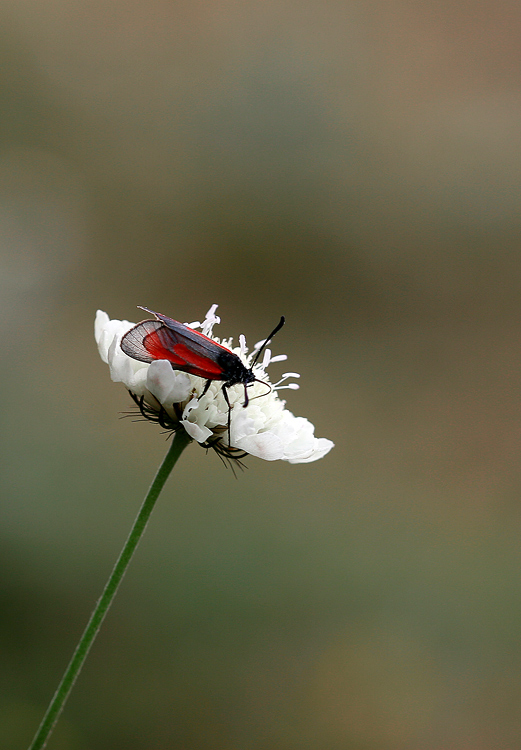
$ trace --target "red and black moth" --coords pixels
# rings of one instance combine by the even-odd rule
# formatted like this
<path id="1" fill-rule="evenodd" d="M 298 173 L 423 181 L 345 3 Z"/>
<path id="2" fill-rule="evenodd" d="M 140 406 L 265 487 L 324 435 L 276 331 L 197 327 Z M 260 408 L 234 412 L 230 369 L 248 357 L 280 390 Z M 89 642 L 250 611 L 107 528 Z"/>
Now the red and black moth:
<path id="1" fill-rule="evenodd" d="M 224 398 L 228 406 L 228 432 L 230 427 L 230 415 L 231 409 L 227 389 L 237 384 L 243 384 L 245 395 L 244 408 L 249 402 L 247 386 L 255 382 L 264 382 L 255 377 L 253 369 L 266 346 L 272 338 L 282 327 L 285 321 L 283 317 L 258 350 L 250 368 L 246 367 L 239 357 L 228 349 L 205 335 L 173 319 L 144 307 L 140 306 L 141 309 L 154 315 L 157 320 L 146 320 L 138 324 L 125 334 L 121 341 L 121 350 L 130 357 L 148 364 L 156 360 L 168 360 L 173 368 L 207 380 L 201 395 L 205 394 L 213 381 L 223 381 L 222 389 Z"/>

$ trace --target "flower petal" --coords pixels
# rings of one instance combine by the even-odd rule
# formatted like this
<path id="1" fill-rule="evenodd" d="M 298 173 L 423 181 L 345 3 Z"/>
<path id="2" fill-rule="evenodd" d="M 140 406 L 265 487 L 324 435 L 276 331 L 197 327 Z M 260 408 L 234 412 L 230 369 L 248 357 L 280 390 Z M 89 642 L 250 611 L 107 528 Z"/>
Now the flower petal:
<path id="1" fill-rule="evenodd" d="M 188 435 L 200 443 L 204 443 L 212 434 L 212 430 L 206 427 L 202 426 L 202 427 L 197 424 L 184 419 L 180 421 Z"/>
<path id="2" fill-rule="evenodd" d="M 333 442 L 325 438 L 314 438 L 314 443 L 311 450 L 307 456 L 303 455 L 299 457 L 287 458 L 286 460 L 290 463 L 294 464 L 299 463 L 307 463 L 315 461 L 326 455 L 334 446 Z"/>
<path id="3" fill-rule="evenodd" d="M 149 365 L 147 373 L 146 384 L 148 389 L 157 399 L 161 404 L 171 406 L 175 403 L 180 403 L 186 400 L 190 394 L 191 386 L 191 382 L 187 373 L 173 370 L 170 363 L 166 360 L 156 360 Z"/>
<path id="4" fill-rule="evenodd" d="M 235 447 L 239 448 L 250 454 L 262 459 L 270 461 L 283 459 L 284 455 L 284 447 L 282 441 L 274 434 L 270 432 L 263 433 L 246 436 L 234 442 Z"/>

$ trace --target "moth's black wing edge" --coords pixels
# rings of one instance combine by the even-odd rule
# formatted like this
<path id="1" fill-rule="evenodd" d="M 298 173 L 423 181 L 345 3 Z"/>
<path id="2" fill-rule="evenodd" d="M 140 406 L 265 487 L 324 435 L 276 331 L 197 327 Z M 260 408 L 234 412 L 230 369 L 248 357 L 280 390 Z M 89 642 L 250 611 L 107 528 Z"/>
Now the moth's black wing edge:
<path id="1" fill-rule="evenodd" d="M 138 305 L 138 309 L 140 309 L 150 313 L 155 316 L 159 317 L 162 314 L 157 313 L 146 306 Z"/>
<path id="2" fill-rule="evenodd" d="M 167 316 L 152 310 L 150 308 L 143 306 L 138 306 L 138 308 L 143 310 L 153 315 L 166 326 L 180 333 L 183 331 L 181 330 L 187 327 L 178 321 Z"/>
<path id="3" fill-rule="evenodd" d="M 122 338 L 120 346 L 123 352 L 128 356 L 139 361 L 147 363 L 151 363 L 153 360 L 143 343 L 145 337 L 163 327 L 163 324 L 157 320 L 148 320 L 138 324 L 128 331 Z"/>

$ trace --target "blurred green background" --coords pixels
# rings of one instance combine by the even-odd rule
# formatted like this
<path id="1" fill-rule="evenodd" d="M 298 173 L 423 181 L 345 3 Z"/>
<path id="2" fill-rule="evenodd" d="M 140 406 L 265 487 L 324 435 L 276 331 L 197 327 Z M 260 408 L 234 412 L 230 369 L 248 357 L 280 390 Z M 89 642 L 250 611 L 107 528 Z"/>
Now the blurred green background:
<path id="1" fill-rule="evenodd" d="M 316 464 L 295 466 L 252 459 L 238 479 L 195 445 L 182 455 L 52 740 L 48 750 L 511 750 L 521 746 L 521 469 L 520 464 L 521 6 L 515 2 L 337 1 L 270 2 L 4 0 L 0 5 L 0 294 L 3 354 L 0 558 L 0 748 L 26 748 L 72 652 L 167 445 L 158 428 L 117 418 L 131 403 L 97 355 L 92 332 L 96 307 L 116 318 L 141 319 L 140 303 L 184 321 L 198 319 L 216 301 L 223 321 L 217 333 L 259 341 L 284 313 L 288 322 L 273 346 L 290 357 L 279 369 L 302 372 L 301 391 L 287 392 L 289 409 L 315 422 L 317 435 L 335 440 L 335 451 Z"/>

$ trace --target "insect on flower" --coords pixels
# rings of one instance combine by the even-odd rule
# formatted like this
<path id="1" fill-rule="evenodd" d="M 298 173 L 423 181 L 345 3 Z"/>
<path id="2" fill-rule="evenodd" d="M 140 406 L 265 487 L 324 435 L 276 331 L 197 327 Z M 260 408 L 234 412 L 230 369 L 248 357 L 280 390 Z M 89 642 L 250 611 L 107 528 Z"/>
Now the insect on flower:
<path id="1" fill-rule="evenodd" d="M 239 357 L 230 350 L 203 334 L 173 319 L 144 307 L 139 308 L 154 315 L 157 320 L 146 320 L 138 324 L 125 334 L 121 341 L 121 349 L 127 356 L 149 364 L 156 360 L 168 360 L 173 368 L 207 380 L 200 397 L 205 395 L 214 380 L 223 381 L 222 392 L 228 408 L 228 435 L 230 435 L 231 406 L 228 398 L 227 389 L 237 384 L 243 384 L 245 395 L 244 407 L 248 406 L 249 400 L 247 386 L 255 382 L 264 382 L 255 377 L 253 369 L 263 351 L 272 338 L 282 327 L 285 321 L 283 317 L 258 350 L 250 368 L 246 367 Z"/>
<path id="2" fill-rule="evenodd" d="M 94 332 L 101 360 L 108 365 L 112 381 L 124 385 L 137 405 L 143 418 L 157 423 L 168 431 L 185 430 L 192 439 L 205 449 L 211 448 L 225 461 L 237 460 L 244 454 L 268 461 L 280 460 L 293 464 L 313 462 L 325 456 L 333 447 L 332 441 L 314 436 L 314 425 L 308 420 L 289 411 L 280 396 L 282 389 L 298 389 L 297 383 L 286 381 L 299 377 L 299 373 L 287 372 L 276 382 L 271 382 L 267 370 L 270 364 L 288 359 L 283 353 L 272 356 L 269 346 L 264 340 L 255 345 L 249 354 L 244 336 L 239 337 L 239 346 L 232 347 L 232 340 L 213 338 L 213 326 L 221 321 L 215 313 L 218 305 L 212 304 L 202 323 L 198 321 L 184 326 L 171 320 L 172 329 L 158 317 L 137 325 L 126 320 L 111 319 L 105 312 L 97 310 Z M 130 357 L 121 347 L 121 343 L 132 330 Z M 143 342 L 150 332 L 157 335 L 145 340 L 145 344 L 159 343 L 159 351 L 148 351 Z M 209 379 L 212 384 L 205 399 L 200 396 Z M 233 424 L 227 443 L 223 440 L 231 418 Z M 176 329 L 183 335 L 175 343 L 171 339 Z M 173 353 L 181 358 L 176 364 L 169 362 Z M 247 409 L 241 407 L 248 396 L 250 404 Z M 161 336 L 166 336 L 166 346 L 161 343 Z M 176 348 L 179 343 L 189 350 Z M 229 396 L 230 408 L 225 399 L 225 394 Z"/>

